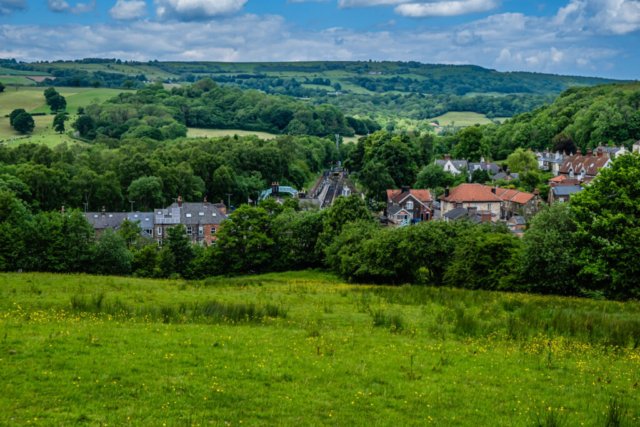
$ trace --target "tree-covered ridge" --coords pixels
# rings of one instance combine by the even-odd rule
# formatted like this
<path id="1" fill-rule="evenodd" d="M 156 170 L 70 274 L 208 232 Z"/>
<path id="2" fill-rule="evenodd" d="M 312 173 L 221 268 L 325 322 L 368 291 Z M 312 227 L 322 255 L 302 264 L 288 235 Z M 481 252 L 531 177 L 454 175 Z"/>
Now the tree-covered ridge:
<path id="1" fill-rule="evenodd" d="M 88 210 L 99 210 L 103 206 L 112 211 L 127 211 L 130 207 L 129 200 L 135 200 L 138 210 L 170 205 L 180 195 L 186 201 L 200 202 L 206 196 L 211 201 L 227 200 L 226 193 L 233 194 L 231 203 L 245 203 L 250 198 L 254 199 L 274 180 L 300 189 L 330 162 L 338 159 L 335 142 L 315 137 L 282 136 L 266 142 L 255 137 L 203 139 L 182 139 L 160 142 L 149 138 L 127 139 L 119 143 L 119 149 L 108 149 L 109 137 L 98 138 L 99 143 L 69 146 L 65 143 L 51 149 L 44 145 L 24 144 L 13 147 L 0 146 L 0 190 L 12 191 L 33 211 L 58 211 L 63 205 L 69 208 L 83 208 L 86 202 Z"/>
<path id="2" fill-rule="evenodd" d="M 219 129 L 239 129 L 296 135 L 314 135 L 318 136 L 333 135 L 353 136 L 356 129 L 365 133 L 377 131 L 380 127 L 372 120 L 348 118 L 336 107 L 328 105 L 312 106 L 289 97 L 275 96 L 255 91 L 243 91 L 239 89 L 222 88 L 210 79 L 203 79 L 189 86 L 166 90 L 160 82 L 134 92 L 123 93 L 104 104 L 93 104 L 85 110 L 93 123 L 84 118 L 87 126 L 78 130 L 85 136 L 92 138 L 99 134 L 118 139 L 144 136 L 157 140 L 170 139 L 187 134 L 184 126 Z"/>
<path id="3" fill-rule="evenodd" d="M 629 147 L 640 139 L 640 84 L 636 83 L 603 85 L 585 88 L 572 88 L 562 93 L 552 105 L 541 107 L 529 113 L 517 115 L 501 126 L 489 125 L 481 127 L 491 146 L 492 157 L 500 159 L 505 158 L 517 148 L 545 149 L 573 151 L 579 146 L 584 152 L 588 148 L 594 148 L 600 145 L 613 145 Z"/>

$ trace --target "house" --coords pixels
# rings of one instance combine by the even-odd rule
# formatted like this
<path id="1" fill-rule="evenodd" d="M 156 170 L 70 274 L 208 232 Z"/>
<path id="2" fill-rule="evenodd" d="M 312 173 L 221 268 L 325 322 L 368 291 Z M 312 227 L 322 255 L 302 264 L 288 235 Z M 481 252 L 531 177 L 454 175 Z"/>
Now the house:
<path id="1" fill-rule="evenodd" d="M 154 238 L 154 213 L 148 213 L 132 212 L 126 214 L 126 218 L 131 222 L 136 223 L 142 228 L 142 232 L 140 234 L 145 237 Z"/>
<path id="2" fill-rule="evenodd" d="M 155 232 L 158 243 L 162 246 L 162 240 L 167 237 L 167 229 L 179 224 L 185 225 L 186 233 L 192 242 L 211 244 L 217 240 L 216 235 L 223 221 L 227 218 L 226 211 L 226 207 L 223 209 L 218 208 L 219 204 L 209 204 L 205 196 L 203 203 L 184 203 L 179 196 L 177 202 L 173 204 L 166 209 L 155 209 Z"/>
<path id="3" fill-rule="evenodd" d="M 548 198 L 549 200 L 549 206 L 559 202 L 562 203 L 568 203 L 573 195 L 578 193 L 583 190 L 583 186 L 579 184 L 577 185 L 566 185 L 558 186 L 555 184 L 551 184 L 551 186 Z"/>
<path id="4" fill-rule="evenodd" d="M 497 221 L 500 214 L 502 200 L 493 192 L 489 188 L 479 184 L 462 184 L 451 190 L 447 187 L 444 195 L 439 198 L 441 202 L 441 218 L 447 220 L 446 214 L 458 208 L 476 208 L 476 211 L 491 212 L 492 221 Z"/>
<path id="5" fill-rule="evenodd" d="M 479 169 L 482 170 L 487 171 L 490 176 L 494 176 L 502 171 L 502 169 L 499 165 L 495 163 L 491 163 L 490 159 L 485 160 L 483 157 L 480 162 L 469 162 L 468 167 L 470 176 L 474 171 Z"/>
<path id="6" fill-rule="evenodd" d="M 508 182 L 514 179 L 519 181 L 519 174 L 517 173 L 511 173 L 510 171 L 510 167 L 507 167 L 506 172 L 500 172 L 496 174 L 491 177 L 492 182 L 500 181 L 504 181 Z"/>
<path id="7" fill-rule="evenodd" d="M 535 154 L 537 158 L 539 165 L 539 169 L 551 172 L 557 176 L 561 165 L 562 165 L 563 160 L 566 156 L 566 153 L 560 154 L 558 150 L 554 153 L 550 152 L 548 149 L 540 153 L 537 149 Z"/>
<path id="8" fill-rule="evenodd" d="M 624 146 L 618 147 L 614 144 L 610 147 L 608 143 L 603 147 L 602 148 L 604 153 L 608 154 L 611 158 L 615 159 L 621 156 L 629 153 L 629 149 L 628 151 Z"/>
<path id="9" fill-rule="evenodd" d="M 387 204 L 385 210 L 385 216 L 390 226 L 397 226 L 424 221 L 428 221 L 433 218 L 432 199 L 431 194 L 429 190 L 416 190 L 410 189 L 407 185 L 398 190 L 387 190 Z"/>
<path id="10" fill-rule="evenodd" d="M 514 235 L 520 238 L 523 238 L 526 225 L 526 219 L 519 215 L 515 215 L 509 219 L 506 224 Z"/>
<path id="11" fill-rule="evenodd" d="M 495 187 L 489 187 L 491 192 L 499 197 L 501 201 L 500 210 L 500 219 L 508 220 L 514 216 L 521 216 L 530 217 L 534 215 L 538 212 L 541 200 L 538 189 L 535 190 L 534 194 L 517 191 L 518 190 L 500 188 L 501 187 Z"/>
<path id="12" fill-rule="evenodd" d="M 443 219 L 447 222 L 462 220 L 464 219 L 476 223 L 495 222 L 496 215 L 490 211 L 486 210 L 479 210 L 475 207 L 458 207 L 444 214 Z"/>
<path id="13" fill-rule="evenodd" d="M 85 217 L 92 226 L 96 233 L 96 239 L 107 229 L 117 230 L 127 217 L 125 213 L 107 212 L 103 206 L 101 212 L 89 212 L 85 213 Z"/>
<path id="14" fill-rule="evenodd" d="M 640 153 L 640 141 L 636 142 L 633 146 L 633 152 L 636 153 Z"/>
<path id="15" fill-rule="evenodd" d="M 589 148 L 586 156 L 582 156 L 580 148 L 578 148 L 576 156 L 569 156 L 564 159 L 563 164 L 559 170 L 559 174 L 564 175 L 570 178 L 584 179 L 585 178 L 594 178 L 602 168 L 610 167 L 612 160 L 608 153 L 605 153 L 603 147 L 600 147 L 594 152 Z"/>
<path id="16" fill-rule="evenodd" d="M 464 170 L 468 170 L 469 168 L 468 162 L 465 159 L 461 160 L 452 160 L 449 154 L 445 154 L 444 159 L 436 159 L 434 163 L 443 167 L 445 171 L 450 172 L 454 175 L 459 175 Z"/>

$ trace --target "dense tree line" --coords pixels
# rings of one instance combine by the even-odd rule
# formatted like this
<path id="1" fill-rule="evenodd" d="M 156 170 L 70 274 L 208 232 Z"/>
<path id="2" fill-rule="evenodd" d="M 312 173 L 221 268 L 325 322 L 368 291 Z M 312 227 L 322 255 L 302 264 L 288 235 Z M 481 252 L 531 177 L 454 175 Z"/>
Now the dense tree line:
<path id="1" fill-rule="evenodd" d="M 64 205 L 70 208 L 82 208 L 85 202 L 89 210 L 98 210 L 103 206 L 112 211 L 127 211 L 130 207 L 129 200 L 137 200 L 137 210 L 169 205 L 180 195 L 187 201 L 201 201 L 206 195 L 210 201 L 227 200 L 225 193 L 233 194 L 232 201 L 239 203 L 255 197 L 273 181 L 300 188 L 331 161 L 339 159 L 334 141 L 313 137 L 282 136 L 268 142 L 254 137 L 226 137 L 211 139 L 181 139 L 161 142 L 148 138 L 116 140 L 101 135 L 91 144 L 82 144 L 69 147 L 65 142 L 51 149 L 45 145 L 23 144 L 13 147 L 0 146 L 0 187 L 12 191 L 34 212 L 58 210 Z"/>
<path id="2" fill-rule="evenodd" d="M 86 115 L 80 118 L 76 128 L 82 135 L 91 139 L 101 134 L 112 139 L 121 139 L 145 137 L 160 141 L 187 135 L 185 126 L 218 129 L 241 129 L 295 135 L 334 135 L 353 136 L 355 131 L 351 124 L 360 130 L 375 131 L 380 127 L 372 120 L 347 119 L 341 111 L 334 106 L 322 105 L 314 107 L 287 97 L 274 96 L 255 91 L 245 91 L 220 87 L 210 79 L 203 79 L 190 86 L 166 90 L 160 82 L 134 92 L 123 93 L 103 104 L 93 104 L 86 108 Z"/>
<path id="3" fill-rule="evenodd" d="M 213 246 L 191 245 L 182 224 L 171 228 L 162 248 L 139 235 L 140 227 L 127 221 L 117 232 L 107 230 L 95 242 L 92 229 L 83 215 L 76 211 L 64 214 L 58 211 L 33 214 L 14 192 L 0 189 L 0 270 L 74 272 L 196 279 L 210 276 L 249 274 L 312 268 L 328 268 L 351 282 L 401 285 L 405 283 L 463 288 L 626 299 L 640 297 L 637 242 L 640 237 L 640 192 L 637 183 L 640 178 L 640 154 L 620 157 L 569 204 L 555 204 L 532 219 L 521 240 L 500 224 L 476 224 L 462 220 L 454 222 L 434 221 L 396 229 L 381 228 L 359 196 L 339 197 L 331 208 L 318 212 L 295 199 L 279 204 L 270 198 L 259 206 L 243 205 L 233 212 L 217 234 L 218 239 Z"/>

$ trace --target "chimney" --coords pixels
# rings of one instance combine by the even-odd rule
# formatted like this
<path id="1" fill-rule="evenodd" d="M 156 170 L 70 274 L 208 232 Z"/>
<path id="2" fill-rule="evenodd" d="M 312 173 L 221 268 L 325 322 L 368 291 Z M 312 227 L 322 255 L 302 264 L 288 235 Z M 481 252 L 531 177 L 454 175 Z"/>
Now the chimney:
<path id="1" fill-rule="evenodd" d="M 613 148 L 617 148 L 617 145 L 615 144 L 613 144 Z"/>
<path id="2" fill-rule="evenodd" d="M 65 215 L 66 211 L 65 213 L 65 208 L 63 205 L 61 211 L 62 215 Z"/>
<path id="3" fill-rule="evenodd" d="M 408 186 L 402 186 L 401 189 L 401 194 L 408 193 L 410 192 L 410 187 Z"/>
<path id="4" fill-rule="evenodd" d="M 603 157 L 603 150 L 602 146 L 599 146 L 597 152 L 597 157 Z"/>
<path id="5" fill-rule="evenodd" d="M 509 166 L 508 166 L 506 170 L 507 177 L 508 176 L 510 176 L 511 172 L 511 170 Z"/>
<path id="6" fill-rule="evenodd" d="M 207 207 L 207 197 L 204 197 L 203 203 L 204 207 Z"/>
<path id="7" fill-rule="evenodd" d="M 590 156 L 592 154 L 592 150 L 591 148 L 587 148 L 587 156 Z"/>
<path id="8" fill-rule="evenodd" d="M 485 210 L 481 211 L 481 222 L 484 223 L 491 222 L 492 220 L 492 215 L 491 211 L 488 210 L 484 211 Z"/>
<path id="9" fill-rule="evenodd" d="M 607 142 L 605 145 L 608 149 L 609 145 Z"/>
<path id="10" fill-rule="evenodd" d="M 566 150 L 563 150 L 563 154 L 562 152 L 563 156 L 566 156 Z"/>
<path id="11" fill-rule="evenodd" d="M 180 208 L 181 208 L 183 204 L 183 201 L 180 195 L 177 200 L 178 206 Z"/>
<path id="12" fill-rule="evenodd" d="M 487 163 L 486 161 L 487 165 L 488 167 L 491 163 L 490 158 L 487 158 Z"/>
<path id="13" fill-rule="evenodd" d="M 535 155 L 539 154 L 539 152 L 537 148 L 535 152 L 537 154 Z"/>
<path id="14" fill-rule="evenodd" d="M 468 207 L 468 212 L 469 216 L 472 216 L 477 214 L 477 207 Z"/>
<path id="15" fill-rule="evenodd" d="M 220 203 L 221 207 L 219 209 L 222 213 L 226 215 L 227 211 L 226 205 L 225 205 L 223 200 L 221 200 Z"/>
<path id="16" fill-rule="evenodd" d="M 451 158 L 450 154 L 445 154 L 444 156 L 444 160 L 450 160 Z"/>
<path id="17" fill-rule="evenodd" d="M 534 191 L 534 195 L 537 197 L 539 196 L 539 192 L 540 193 L 538 188 L 537 187 Z"/>
<path id="18" fill-rule="evenodd" d="M 102 217 L 105 217 L 106 215 L 105 205 L 104 207 L 103 205 L 102 210 Z"/>
<path id="19" fill-rule="evenodd" d="M 480 163 L 485 163 L 485 160 L 483 156 L 482 156 L 480 160 Z"/>
<path id="20" fill-rule="evenodd" d="M 578 156 L 581 156 L 581 150 L 579 146 L 577 149 L 576 155 Z"/>
<path id="21" fill-rule="evenodd" d="M 557 185 L 555 184 L 557 183 L 553 182 L 550 184 L 550 188 L 553 188 Z"/>
<path id="22" fill-rule="evenodd" d="M 448 185 L 445 190 L 445 198 L 449 198 L 450 194 L 450 189 Z"/>
<path id="23" fill-rule="evenodd" d="M 497 184 L 495 187 L 491 187 L 491 192 L 495 195 L 497 191 Z"/>

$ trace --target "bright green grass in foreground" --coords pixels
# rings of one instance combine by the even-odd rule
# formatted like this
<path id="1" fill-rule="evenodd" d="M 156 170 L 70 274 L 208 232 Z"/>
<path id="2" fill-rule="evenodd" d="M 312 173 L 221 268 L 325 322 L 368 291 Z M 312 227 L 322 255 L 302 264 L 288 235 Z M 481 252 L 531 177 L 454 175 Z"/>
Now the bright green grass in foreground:
<path id="1" fill-rule="evenodd" d="M 640 374 L 640 303 L 622 303 L 418 287 L 389 288 L 345 285 L 331 275 L 301 272 L 247 279 L 210 279 L 200 282 L 41 274 L 2 274 L 0 283 L 0 425 L 87 426 L 299 426 L 303 425 L 376 426 L 438 425 L 444 426 L 609 425 L 638 425 L 640 392 L 635 386 Z"/>

